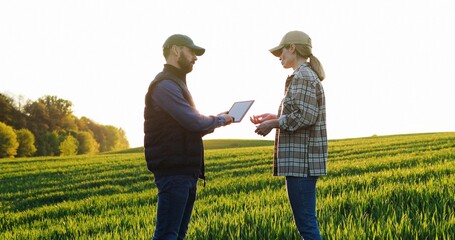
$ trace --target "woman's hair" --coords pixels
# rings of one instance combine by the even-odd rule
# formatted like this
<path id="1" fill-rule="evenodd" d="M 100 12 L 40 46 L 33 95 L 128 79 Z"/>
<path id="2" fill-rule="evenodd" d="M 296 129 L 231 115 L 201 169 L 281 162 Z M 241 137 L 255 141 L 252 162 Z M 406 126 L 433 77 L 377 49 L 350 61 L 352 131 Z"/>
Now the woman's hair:
<path id="1" fill-rule="evenodd" d="M 325 73 L 323 67 L 318 58 L 315 57 L 312 53 L 312 51 L 311 46 L 309 46 L 305 44 L 294 44 L 295 46 L 296 51 L 298 55 L 306 59 L 310 58 L 309 59 L 309 64 L 313 71 L 315 71 L 321 81 L 325 79 Z M 289 44 L 285 46 L 285 48 L 289 48 L 290 44 Z"/>

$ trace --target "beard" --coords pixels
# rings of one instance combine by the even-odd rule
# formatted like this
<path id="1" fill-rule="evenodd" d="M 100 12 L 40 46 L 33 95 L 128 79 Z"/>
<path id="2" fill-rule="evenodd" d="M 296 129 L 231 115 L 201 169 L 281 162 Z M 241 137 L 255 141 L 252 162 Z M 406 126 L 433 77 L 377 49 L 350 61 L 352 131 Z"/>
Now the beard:
<path id="1" fill-rule="evenodd" d="M 179 65 L 181 70 L 187 73 L 191 72 L 193 68 L 193 63 L 188 60 L 183 56 L 185 55 L 181 54 L 180 55 L 177 61 L 177 62 Z"/>

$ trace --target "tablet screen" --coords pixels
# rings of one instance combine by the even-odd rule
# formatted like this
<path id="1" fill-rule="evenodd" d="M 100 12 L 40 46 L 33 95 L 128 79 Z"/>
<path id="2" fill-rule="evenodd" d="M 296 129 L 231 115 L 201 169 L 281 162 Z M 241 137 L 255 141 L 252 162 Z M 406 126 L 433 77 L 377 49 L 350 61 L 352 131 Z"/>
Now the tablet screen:
<path id="1" fill-rule="evenodd" d="M 228 113 L 228 115 L 232 116 L 234 118 L 234 122 L 240 122 L 243 118 L 251 106 L 253 104 L 254 100 L 250 100 L 246 101 L 243 101 L 235 102 L 232 106 Z"/>

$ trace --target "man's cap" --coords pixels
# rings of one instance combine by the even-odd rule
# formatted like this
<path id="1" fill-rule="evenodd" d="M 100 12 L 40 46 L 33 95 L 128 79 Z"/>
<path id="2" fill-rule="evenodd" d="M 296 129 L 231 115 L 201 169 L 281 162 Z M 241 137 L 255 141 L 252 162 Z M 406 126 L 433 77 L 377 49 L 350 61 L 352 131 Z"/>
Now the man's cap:
<path id="1" fill-rule="evenodd" d="M 167 39 L 163 45 L 163 49 L 168 48 L 174 45 L 179 46 L 185 46 L 193 50 L 196 55 L 199 56 L 203 55 L 205 51 L 205 49 L 194 44 L 193 40 L 189 37 L 185 35 L 179 34 L 174 34 L 167 38 Z"/>
<path id="2" fill-rule="evenodd" d="M 278 46 L 273 48 L 269 50 L 269 51 L 278 58 L 281 54 L 282 48 L 289 44 L 297 44 L 308 45 L 311 49 L 312 45 L 311 43 L 311 39 L 306 33 L 299 31 L 291 31 L 287 33 L 286 33 Z"/>

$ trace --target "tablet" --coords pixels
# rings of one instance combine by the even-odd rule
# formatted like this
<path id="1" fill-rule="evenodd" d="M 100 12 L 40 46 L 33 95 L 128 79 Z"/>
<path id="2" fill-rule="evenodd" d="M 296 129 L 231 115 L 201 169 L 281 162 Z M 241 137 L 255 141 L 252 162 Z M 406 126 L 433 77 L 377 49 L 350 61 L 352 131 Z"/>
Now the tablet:
<path id="1" fill-rule="evenodd" d="M 235 102 L 232 106 L 228 112 L 228 115 L 232 116 L 234 118 L 234 122 L 240 122 L 243 118 L 251 106 L 253 104 L 254 100 L 249 100 L 247 101 L 243 101 Z"/>

